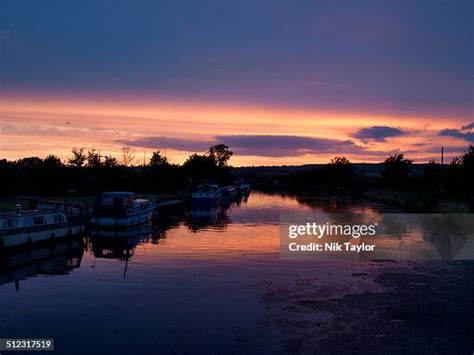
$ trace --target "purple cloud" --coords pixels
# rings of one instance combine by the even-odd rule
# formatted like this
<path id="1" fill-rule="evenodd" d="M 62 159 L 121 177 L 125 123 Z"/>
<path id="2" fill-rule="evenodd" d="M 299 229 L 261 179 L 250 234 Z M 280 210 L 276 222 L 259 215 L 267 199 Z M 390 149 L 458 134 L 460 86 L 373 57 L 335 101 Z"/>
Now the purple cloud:
<path id="1" fill-rule="evenodd" d="M 306 154 L 329 153 L 363 153 L 364 149 L 356 145 L 351 140 L 340 140 L 286 135 L 282 136 L 276 135 L 223 135 L 215 137 L 217 141 L 221 141 L 230 146 L 235 153 L 243 155 L 252 155 L 272 157 L 291 156 L 300 156 Z"/>
<path id="2" fill-rule="evenodd" d="M 157 136 L 155 137 L 146 137 L 134 140 L 129 141 L 125 140 L 121 140 L 117 141 L 118 143 L 137 147 L 141 147 L 159 149 L 167 148 L 172 149 L 183 151 L 198 152 L 202 152 L 207 150 L 211 146 L 217 142 L 213 141 L 202 141 L 186 139 L 167 137 Z"/>
<path id="3" fill-rule="evenodd" d="M 469 124 L 461 127 L 461 129 L 444 129 L 439 132 L 440 137 L 441 136 L 449 136 L 465 140 L 466 141 L 471 143 L 474 142 L 474 122 L 473 122 Z"/>
<path id="4" fill-rule="evenodd" d="M 474 122 L 469 123 L 471 124 L 466 125 L 461 128 L 463 130 L 469 130 L 474 129 Z"/>
<path id="5" fill-rule="evenodd" d="M 364 142 L 370 141 L 371 140 L 379 142 L 384 142 L 387 138 L 392 137 L 396 137 L 404 135 L 409 132 L 402 130 L 398 128 L 386 126 L 371 126 L 373 127 L 364 128 L 355 133 L 352 137 L 359 139 Z"/>
<path id="6" fill-rule="evenodd" d="M 455 153 L 459 154 L 465 151 L 466 150 L 466 146 L 446 146 L 448 147 L 443 147 L 444 153 Z M 441 148 L 439 147 L 432 147 L 423 151 L 426 153 L 436 153 L 440 154 Z"/>
<path id="7" fill-rule="evenodd" d="M 229 146 L 236 154 L 243 155 L 251 155 L 271 157 L 296 156 L 307 154 L 329 153 L 336 154 L 349 154 L 354 153 L 359 154 L 380 155 L 384 155 L 384 152 L 372 151 L 368 151 L 363 147 L 357 146 L 352 140 L 342 140 L 285 135 L 284 136 L 274 135 L 219 135 L 208 141 L 201 141 L 177 138 L 157 137 L 146 137 L 129 141 L 121 140 L 117 143 L 133 146 L 159 149 L 166 148 L 192 152 L 202 152 L 207 150 L 211 145 L 223 143 Z"/>

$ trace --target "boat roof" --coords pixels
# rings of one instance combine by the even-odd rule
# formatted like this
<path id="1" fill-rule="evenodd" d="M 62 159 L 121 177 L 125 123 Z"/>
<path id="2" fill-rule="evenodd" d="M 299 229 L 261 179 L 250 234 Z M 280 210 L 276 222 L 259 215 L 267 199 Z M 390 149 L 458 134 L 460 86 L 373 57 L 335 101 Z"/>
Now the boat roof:
<path id="1" fill-rule="evenodd" d="M 3 213 L 0 213 L 0 218 L 20 217 L 27 216 L 38 216 L 56 214 L 62 214 L 62 212 L 61 211 L 49 210 L 23 210 L 19 213 L 15 212 L 15 211 Z"/>
<path id="2" fill-rule="evenodd" d="M 75 207 L 79 207 L 81 203 L 69 201 L 47 200 L 41 200 L 40 199 L 39 204 L 52 204 L 68 206 Z"/>

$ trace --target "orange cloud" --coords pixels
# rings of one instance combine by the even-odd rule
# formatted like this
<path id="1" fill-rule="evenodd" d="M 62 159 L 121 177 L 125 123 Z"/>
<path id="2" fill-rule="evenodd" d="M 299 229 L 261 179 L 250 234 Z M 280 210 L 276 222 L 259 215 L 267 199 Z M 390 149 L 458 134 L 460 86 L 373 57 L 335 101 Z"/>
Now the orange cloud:
<path id="1" fill-rule="evenodd" d="M 298 153 L 289 150 L 287 156 L 283 155 L 246 153 L 234 156 L 231 161 L 235 165 L 301 164 L 327 161 L 335 155 L 345 155 L 354 161 L 380 161 L 383 152 L 410 151 L 412 158 L 426 159 L 438 145 L 460 146 L 455 137 L 435 137 L 439 131 L 453 125 L 453 120 L 448 118 L 410 117 L 388 116 L 360 113 L 308 110 L 289 108 L 282 109 L 224 104 L 200 103 L 184 101 L 155 102 L 132 100 L 65 99 L 8 97 L 1 105 L 0 133 L 2 137 L 0 145 L 0 157 L 14 159 L 25 156 L 55 154 L 65 159 L 73 146 L 95 147 L 106 153 L 120 158 L 122 146 L 127 143 L 157 136 L 185 140 L 212 142 L 219 136 L 253 135 L 290 136 L 341 141 L 351 141 L 357 149 L 344 150 L 343 146 L 333 151 L 328 150 L 306 149 Z M 367 142 L 358 139 L 356 133 L 374 126 L 394 127 L 410 133 Z M 165 145 L 153 148 L 137 146 L 136 151 L 147 156 L 154 149 L 164 149 L 172 162 L 182 163 L 192 151 Z M 422 148 L 416 146 L 422 138 L 427 145 Z M 285 145 L 279 149 L 284 151 Z"/>

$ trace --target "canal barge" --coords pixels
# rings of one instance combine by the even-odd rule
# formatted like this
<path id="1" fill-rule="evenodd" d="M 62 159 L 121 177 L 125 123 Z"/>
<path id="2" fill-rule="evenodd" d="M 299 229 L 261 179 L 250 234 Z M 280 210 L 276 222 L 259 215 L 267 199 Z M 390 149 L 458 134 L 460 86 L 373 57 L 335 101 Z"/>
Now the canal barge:
<path id="1" fill-rule="evenodd" d="M 52 242 L 58 239 L 69 237 L 76 235 L 83 231 L 83 224 L 77 220 L 69 220 L 65 211 L 60 209 L 56 209 L 46 203 L 33 210 L 22 210 L 21 206 L 17 205 L 14 212 L 4 213 L 0 214 L 0 249 L 4 249 L 16 247 L 29 246 L 33 244 L 44 242 Z"/>

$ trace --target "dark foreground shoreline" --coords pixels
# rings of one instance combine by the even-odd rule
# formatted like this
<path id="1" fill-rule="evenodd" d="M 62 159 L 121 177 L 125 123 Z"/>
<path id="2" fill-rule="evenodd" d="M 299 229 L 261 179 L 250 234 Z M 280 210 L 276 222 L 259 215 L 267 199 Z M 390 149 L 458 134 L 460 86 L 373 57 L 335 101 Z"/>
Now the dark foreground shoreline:
<path id="1" fill-rule="evenodd" d="M 269 282 L 258 287 L 258 292 L 265 305 L 269 319 L 280 329 L 282 336 L 282 353 L 366 354 L 472 354 L 474 347 L 474 309 L 472 303 L 474 288 L 474 262 L 469 261 L 455 262 L 385 262 L 357 265 L 351 274 L 353 279 L 327 284 L 319 277 L 308 277 L 300 275 L 287 283 Z M 332 278 L 331 271 L 324 278 Z"/>

